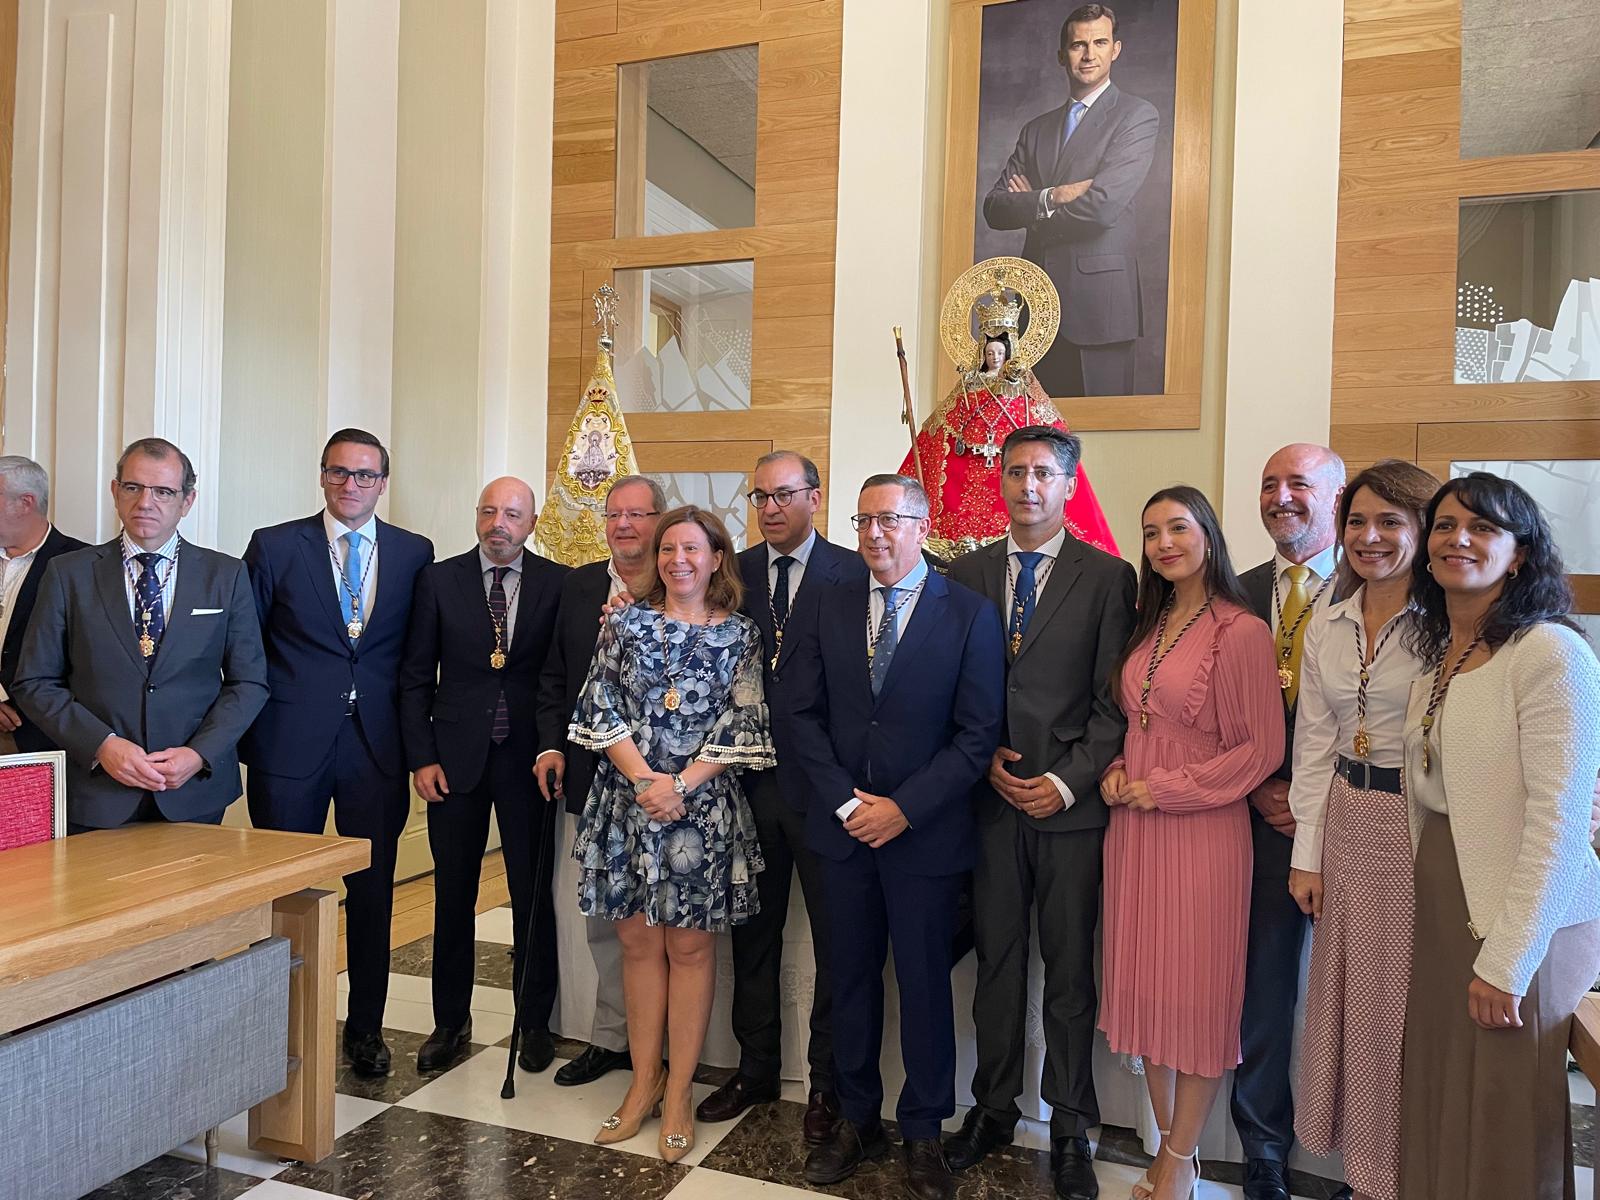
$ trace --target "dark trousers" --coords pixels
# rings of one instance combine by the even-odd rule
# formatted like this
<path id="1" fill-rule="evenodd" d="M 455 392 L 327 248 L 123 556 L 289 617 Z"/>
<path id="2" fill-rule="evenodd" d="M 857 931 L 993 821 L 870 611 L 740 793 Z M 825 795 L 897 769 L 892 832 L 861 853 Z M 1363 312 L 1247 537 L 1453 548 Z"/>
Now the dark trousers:
<path id="1" fill-rule="evenodd" d="M 832 1091 L 833 1075 L 830 1017 L 829 927 L 820 859 L 805 846 L 805 814 L 788 804 L 779 791 L 775 772 L 766 771 L 743 776 L 766 868 L 756 878 L 761 912 L 744 924 L 734 927 L 732 935 L 733 978 L 732 1027 L 741 1049 L 739 1072 L 759 1081 L 779 1080 L 782 1063 L 781 1024 L 783 942 L 793 877 L 798 872 L 812 935 L 816 969 L 812 1000 L 808 1054 L 811 1089 Z"/>
<path id="2" fill-rule="evenodd" d="M 1287 891 L 1293 840 L 1274 830 L 1252 807 L 1250 811 L 1254 859 L 1244 1001 L 1241 1022 L 1241 1062 L 1235 1074 L 1231 1102 L 1232 1115 L 1247 1157 L 1285 1162 L 1295 1139 L 1291 1063 L 1295 1010 L 1299 994 L 1300 965 L 1309 921 Z"/>
<path id="3" fill-rule="evenodd" d="M 555 807 L 544 802 L 534 782 L 529 755 L 491 744 L 481 779 L 472 791 L 454 792 L 427 808 L 428 836 L 435 866 L 435 908 L 432 989 L 435 1024 L 449 1028 L 461 1027 L 469 1017 L 476 966 L 475 915 L 483 857 L 487 843 L 491 807 L 498 823 L 513 913 L 515 982 L 523 998 L 521 1026 L 525 1030 L 547 1028 L 555 998 L 558 976 L 555 923 L 551 895 Z M 525 943 L 537 895 L 539 916 L 530 957 Z M 542 854 L 543 870 L 535 880 Z"/>
<path id="4" fill-rule="evenodd" d="M 1097 1003 L 1094 969 L 1094 936 L 1099 917 L 1103 828 L 1057 833 L 1045 832 L 997 798 L 985 799 L 1004 808 L 1000 816 L 979 821 L 979 852 L 974 874 L 974 927 L 978 960 L 973 1012 L 977 1036 L 977 1065 L 973 1082 L 974 1099 L 996 1119 L 1013 1125 L 1021 1115 L 1017 1101 L 1024 1088 L 1031 917 L 1037 911 L 1040 949 L 1044 967 L 1043 1023 L 1046 1049 L 1040 1095 L 1052 1108 L 1052 1137 L 1081 1136 L 1100 1121 L 1092 1070 Z"/>
<path id="5" fill-rule="evenodd" d="M 390 942 L 396 849 L 407 817 L 409 790 L 405 773 L 388 773 L 374 758 L 354 716 L 345 719 L 330 750 L 318 767 L 304 778 L 288 778 L 254 766 L 248 771 L 247 794 L 252 823 L 260 828 L 319 834 L 325 830 L 329 802 L 333 803 L 336 828 L 341 836 L 367 839 L 371 844 L 371 863 L 366 869 L 344 876 L 349 994 L 347 1030 L 371 1034 L 381 1031 L 390 967 Z"/>
<path id="6" fill-rule="evenodd" d="M 133 814 L 118 828 L 138 823 L 167 822 L 168 818 L 161 812 L 153 793 L 144 793 Z M 186 818 L 184 823 L 221 824 L 225 810 L 220 810 L 215 813 Z M 103 827 L 75 823 L 68 821 L 67 830 L 69 836 L 93 831 Z"/>
<path id="7" fill-rule="evenodd" d="M 1098 345 L 1079 345 L 1059 337 L 1035 367 L 1036 376 L 1049 395 L 1056 397 L 1078 397 L 1132 395 L 1134 387 L 1135 341 L 1128 341 Z"/>
<path id="8" fill-rule="evenodd" d="M 898 993 L 902 1059 L 907 1079 L 895 1109 L 904 1139 L 938 1138 L 941 1122 L 954 1113 L 955 1032 L 950 980 L 952 939 L 962 875 L 922 876 L 883 870 L 877 854 L 861 846 L 846 861 L 823 860 L 823 873 L 831 925 L 834 1082 L 842 1116 L 860 1125 L 877 1121 L 884 1101 L 880 1067 L 884 1006 L 883 968 L 892 944 Z"/>

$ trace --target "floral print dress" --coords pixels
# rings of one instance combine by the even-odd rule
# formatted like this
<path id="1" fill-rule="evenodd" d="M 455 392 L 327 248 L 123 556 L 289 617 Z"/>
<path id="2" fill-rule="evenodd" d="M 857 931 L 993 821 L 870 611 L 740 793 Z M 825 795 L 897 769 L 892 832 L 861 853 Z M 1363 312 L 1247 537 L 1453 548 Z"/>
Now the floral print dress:
<path id="1" fill-rule="evenodd" d="M 641 603 L 608 616 L 568 731 L 572 742 L 598 752 L 631 737 L 653 771 L 677 774 L 697 759 L 730 767 L 687 795 L 684 818 L 667 824 L 654 820 L 636 801 L 636 788 L 603 752 L 579 822 L 572 854 L 580 865 L 579 906 L 583 914 L 621 920 L 643 911 L 649 924 L 722 932 L 754 915 L 759 908 L 754 877 L 764 867 L 752 815 L 734 768 L 763 769 L 776 765 L 762 683 L 760 631 L 749 618 L 737 613 L 712 626 L 678 622 Z M 675 688 L 680 699 L 676 709 L 667 708 L 666 695 Z"/>

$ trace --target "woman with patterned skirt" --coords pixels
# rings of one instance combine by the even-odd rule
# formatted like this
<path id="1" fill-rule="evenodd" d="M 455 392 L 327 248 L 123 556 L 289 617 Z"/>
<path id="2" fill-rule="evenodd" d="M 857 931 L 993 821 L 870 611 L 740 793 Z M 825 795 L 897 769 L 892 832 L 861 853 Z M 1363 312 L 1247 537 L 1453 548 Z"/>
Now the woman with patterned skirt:
<path id="1" fill-rule="evenodd" d="M 763 867 L 751 812 L 734 771 L 775 766 L 762 680 L 760 635 L 753 621 L 738 613 L 742 587 L 728 533 L 716 515 L 688 506 L 663 514 L 655 533 L 656 580 L 641 601 L 608 615 L 568 733 L 574 743 L 603 752 L 579 823 L 572 856 L 580 863 L 579 905 L 583 914 L 617 920 L 634 1080 L 622 1104 L 594 1138 L 601 1145 L 633 1138 L 646 1116 L 663 1112 L 661 1157 L 675 1163 L 694 1145 L 691 1088 L 708 1022 L 715 984 L 714 936 L 757 912 L 755 876 Z M 663 1025 L 667 1030 L 670 1070 L 661 1070 Z"/>
<path id="2" fill-rule="evenodd" d="M 1341 1150 L 1348 1183 L 1363 1200 L 1397 1200 L 1400 1087 L 1406 989 L 1410 970 L 1413 908 L 1412 846 L 1402 782 L 1405 713 L 1412 684 L 1427 668 L 1409 649 L 1412 563 L 1422 540 L 1426 507 L 1440 485 L 1438 478 L 1407 462 L 1388 459 L 1359 474 L 1345 488 L 1339 510 L 1346 585 L 1358 584 L 1354 594 L 1320 612 L 1308 626 L 1302 658 L 1290 805 L 1297 824 L 1289 886 L 1299 905 L 1315 922 L 1299 1074 L 1296 1131 L 1301 1143 L 1318 1155 Z"/>

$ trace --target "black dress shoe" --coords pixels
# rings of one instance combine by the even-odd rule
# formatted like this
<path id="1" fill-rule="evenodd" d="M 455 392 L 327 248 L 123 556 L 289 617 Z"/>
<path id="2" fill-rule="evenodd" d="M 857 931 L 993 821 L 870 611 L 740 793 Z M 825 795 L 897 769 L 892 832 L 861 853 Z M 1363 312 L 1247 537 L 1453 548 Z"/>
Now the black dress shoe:
<path id="1" fill-rule="evenodd" d="M 577 1086 L 593 1082 L 613 1070 L 631 1067 L 631 1058 L 627 1051 L 612 1051 L 591 1044 L 576 1058 L 566 1064 L 555 1073 L 554 1082 L 562 1086 Z"/>
<path id="2" fill-rule="evenodd" d="M 1082 1135 L 1053 1138 L 1051 1149 L 1051 1169 L 1055 1193 L 1059 1200 L 1096 1200 L 1099 1194 L 1099 1184 L 1093 1168 L 1093 1153 L 1088 1138 Z"/>
<path id="3" fill-rule="evenodd" d="M 437 1026 L 418 1052 L 417 1067 L 419 1073 L 436 1072 L 452 1066 L 462 1055 L 470 1044 L 472 1026 L 470 1018 L 458 1027 Z"/>
<path id="4" fill-rule="evenodd" d="M 832 1092 L 824 1089 L 813 1089 L 809 1096 L 808 1105 L 803 1122 L 804 1139 L 809 1146 L 819 1146 L 829 1139 L 838 1120 L 839 1114 L 836 1098 Z"/>
<path id="5" fill-rule="evenodd" d="M 832 1136 L 808 1154 L 804 1169 L 804 1177 L 810 1183 L 824 1185 L 840 1182 L 854 1173 L 863 1161 L 879 1158 L 888 1152 L 889 1145 L 881 1124 L 874 1120 L 870 1126 L 861 1127 L 845 1118 L 837 1122 Z"/>
<path id="6" fill-rule="evenodd" d="M 737 1073 L 703 1100 L 695 1110 L 696 1120 L 708 1123 L 719 1123 L 734 1120 L 755 1104 L 773 1102 L 779 1099 L 780 1085 L 778 1080 L 762 1081 Z"/>
<path id="7" fill-rule="evenodd" d="M 994 1117 L 976 1105 L 966 1113 L 961 1130 L 945 1138 L 944 1149 L 950 1170 L 965 1171 L 978 1164 L 993 1150 L 1013 1144 L 1015 1124 Z"/>
<path id="8" fill-rule="evenodd" d="M 1348 1184 L 1334 1193 L 1331 1200 L 1353 1200 L 1353 1190 Z"/>
<path id="9" fill-rule="evenodd" d="M 347 1024 L 344 1033 L 344 1051 L 353 1070 L 359 1075 L 376 1078 L 386 1076 L 389 1072 L 391 1064 L 390 1051 L 380 1033 L 353 1032 Z"/>
<path id="10" fill-rule="evenodd" d="M 551 1065 L 555 1055 L 555 1049 L 552 1036 L 547 1029 L 535 1029 L 522 1032 L 517 1063 L 522 1069 L 531 1073 L 541 1073 Z"/>
<path id="11" fill-rule="evenodd" d="M 927 1139 L 909 1139 L 904 1142 L 906 1169 L 906 1191 L 916 1200 L 952 1200 L 956 1192 L 956 1184 L 941 1143 L 937 1138 Z"/>
<path id="12" fill-rule="evenodd" d="M 1284 1164 L 1271 1159 L 1251 1158 L 1248 1162 L 1243 1190 L 1246 1200 L 1291 1200 L 1286 1181 Z"/>

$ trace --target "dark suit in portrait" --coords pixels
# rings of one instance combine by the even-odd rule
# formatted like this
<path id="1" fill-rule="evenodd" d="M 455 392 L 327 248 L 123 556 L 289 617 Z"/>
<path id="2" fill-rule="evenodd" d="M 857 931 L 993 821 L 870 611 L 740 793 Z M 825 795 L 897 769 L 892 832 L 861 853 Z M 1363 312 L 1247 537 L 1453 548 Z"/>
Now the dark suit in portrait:
<path id="1" fill-rule="evenodd" d="M 974 1005 L 978 1060 L 972 1087 L 976 1101 L 995 1122 L 1014 1128 L 1024 1087 L 1030 924 L 1037 910 L 1039 945 L 1044 965 L 1043 1022 L 1046 1045 L 1041 1096 L 1052 1107 L 1052 1137 L 1081 1137 L 1100 1120 L 1091 1070 L 1097 1007 L 1093 941 L 1099 916 L 1102 842 L 1109 815 L 1099 791 L 1099 778 L 1121 749 L 1126 720 L 1110 694 L 1110 670 L 1132 630 L 1136 577 L 1128 563 L 1062 533 L 1060 548 L 1027 619 L 1017 655 L 1006 665 L 1005 727 L 999 743 L 1023 755 L 1008 770 L 1021 779 L 1054 774 L 1073 797 L 1068 808 L 1038 820 L 1021 812 L 984 781 L 975 788 L 978 848 L 973 890 L 977 977 Z M 955 560 L 949 576 L 992 600 L 1007 618 L 1009 537 Z"/>
<path id="2" fill-rule="evenodd" d="M 267 670 L 247 574 L 239 559 L 180 540 L 169 612 L 154 655 L 143 657 L 128 597 L 122 537 L 108 543 L 59 555 L 44 570 L 12 684 L 13 695 L 42 738 L 67 752 L 68 822 L 79 828 L 108 828 L 145 818 L 216 823 L 242 790 L 237 745 L 267 700 Z M 147 752 L 188 746 L 204 763 L 194 776 L 177 788 L 153 793 L 128 787 L 94 765 L 100 745 L 112 734 L 133 742 Z"/>
<path id="3" fill-rule="evenodd" d="M 43 542 L 36 551 L 11 605 L 4 640 L 0 647 L 0 686 L 9 697 L 14 683 L 23 640 L 48 562 L 61 554 L 86 548 L 86 543 L 63 533 L 52 524 Z M 18 752 L 40 752 L 58 749 L 19 708 L 22 723 L 12 734 Z"/>
<path id="4" fill-rule="evenodd" d="M 400 679 L 400 705 L 407 766 L 413 771 L 437 763 L 443 770 L 449 793 L 427 807 L 429 843 L 435 866 L 435 907 L 432 985 L 435 1025 L 460 1029 L 469 1019 L 475 973 L 474 926 L 479 883 L 492 809 L 499 829 L 513 911 L 514 977 L 520 984 L 524 1030 L 547 1028 L 557 988 L 556 931 L 550 895 L 554 855 L 554 809 L 544 803 L 531 772 L 539 746 L 535 716 L 539 676 L 553 635 L 565 567 L 524 549 L 515 572 L 506 571 L 501 588 L 515 595 L 502 668 L 492 666 L 497 644 L 488 598 L 490 565 L 476 546 L 467 553 L 429 565 L 418 574 Z M 528 946 L 526 939 L 537 895 L 540 921 Z M 544 870 L 535 877 L 541 856 Z"/>
<path id="5" fill-rule="evenodd" d="M 1061 326 L 1053 347 L 1032 369 L 1049 396 L 1130 395 L 1134 386 L 1134 341 L 1145 333 L 1139 260 L 1139 234 L 1133 202 L 1150 169 L 1159 130 L 1159 116 L 1155 106 L 1108 83 L 1067 136 L 1072 101 L 1026 122 L 1006 165 L 983 202 L 984 219 L 993 230 L 1026 230 L 1022 257 L 1046 270 L 1060 295 Z M 1082 196 L 1044 212 L 1041 190 L 1090 179 L 1094 183 Z M 1023 175 L 1032 187 L 1016 193 L 1006 189 L 1011 176 Z"/>
<path id="6" fill-rule="evenodd" d="M 817 615 L 783 672 L 786 749 L 808 776 L 807 842 L 822 859 L 830 922 L 834 1072 L 841 1113 L 856 1127 L 875 1126 L 882 1104 L 881 1056 L 884 959 L 892 947 L 900 1002 L 901 1050 L 907 1079 L 896 1110 L 905 1139 L 937 1139 L 941 1121 L 954 1112 L 955 1035 L 950 980 L 952 940 L 963 877 L 974 864 L 976 842 L 971 793 L 999 742 L 1004 701 L 1003 635 L 998 611 L 989 600 L 928 570 L 925 584 L 902 627 L 878 696 L 872 691 L 867 650 L 870 576 L 840 583 L 819 596 Z M 894 800 L 911 826 L 875 850 L 848 834 L 834 812 L 857 789 Z"/>
<path id="7" fill-rule="evenodd" d="M 359 638 L 351 639 L 335 580 L 323 513 L 255 531 L 245 553 L 266 650 L 272 697 L 241 746 L 243 760 L 250 768 L 247 786 L 252 823 L 261 828 L 321 834 L 332 802 L 338 833 L 371 841 L 371 866 L 345 877 L 350 990 L 347 1029 L 376 1035 L 381 1028 L 387 990 L 395 856 L 410 804 L 399 712 L 399 665 L 407 633 L 416 576 L 434 557 L 429 539 L 378 520 L 375 601 Z"/>

